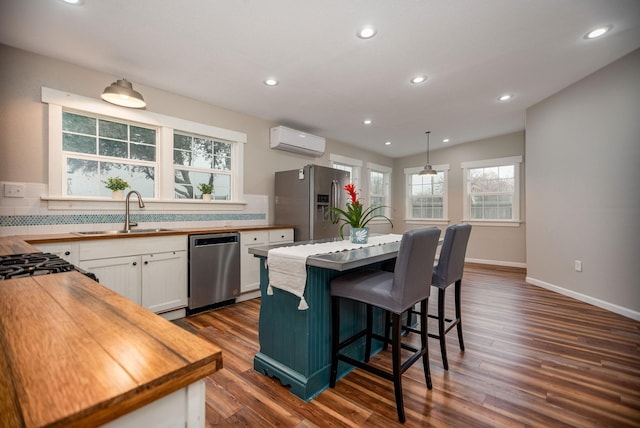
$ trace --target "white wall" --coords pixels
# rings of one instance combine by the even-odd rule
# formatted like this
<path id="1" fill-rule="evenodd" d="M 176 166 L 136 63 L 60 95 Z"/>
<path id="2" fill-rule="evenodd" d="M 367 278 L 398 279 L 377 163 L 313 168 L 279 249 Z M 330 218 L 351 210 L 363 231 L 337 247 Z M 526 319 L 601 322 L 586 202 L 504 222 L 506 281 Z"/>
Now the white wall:
<path id="1" fill-rule="evenodd" d="M 526 115 L 526 183 L 527 226 L 526 239 L 528 281 L 640 320 L 640 56 L 640 49 L 630 54 L 528 109 Z M 582 273 L 574 270 L 574 260 L 582 260 Z"/>

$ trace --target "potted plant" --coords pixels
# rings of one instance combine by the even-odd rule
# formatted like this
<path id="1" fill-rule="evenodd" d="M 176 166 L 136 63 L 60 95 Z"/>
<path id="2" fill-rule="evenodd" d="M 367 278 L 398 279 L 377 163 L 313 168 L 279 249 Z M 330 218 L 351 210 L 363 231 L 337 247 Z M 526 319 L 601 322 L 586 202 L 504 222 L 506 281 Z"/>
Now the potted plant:
<path id="1" fill-rule="evenodd" d="M 213 184 L 201 183 L 200 183 L 198 187 L 202 194 L 202 197 L 204 201 L 211 201 L 211 196 L 214 187 Z"/>
<path id="2" fill-rule="evenodd" d="M 382 214 L 375 214 L 376 210 L 387 206 L 378 206 L 365 208 L 358 199 L 354 183 L 346 184 L 344 188 L 348 193 L 350 200 L 346 205 L 346 210 L 336 207 L 331 207 L 331 209 L 339 214 L 339 219 L 342 223 L 339 230 L 340 237 L 344 239 L 343 232 L 343 228 L 347 225 L 351 226 L 350 237 L 352 243 L 366 244 L 368 241 L 368 227 L 365 226 L 374 218 L 384 218 L 393 226 L 392 221 L 386 216 Z"/>
<path id="3" fill-rule="evenodd" d="M 119 177 L 110 177 L 105 181 L 102 182 L 105 183 L 105 187 L 112 190 L 112 199 L 122 199 L 124 190 L 129 187 L 128 182 L 123 179 Z"/>

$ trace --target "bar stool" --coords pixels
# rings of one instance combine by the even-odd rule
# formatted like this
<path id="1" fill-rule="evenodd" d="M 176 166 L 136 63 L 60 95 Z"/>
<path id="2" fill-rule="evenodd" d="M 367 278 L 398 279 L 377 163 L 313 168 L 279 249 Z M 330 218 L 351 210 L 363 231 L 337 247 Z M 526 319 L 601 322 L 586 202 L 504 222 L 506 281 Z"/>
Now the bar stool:
<path id="1" fill-rule="evenodd" d="M 399 422 L 405 423 L 401 375 L 415 362 L 422 357 L 425 379 L 428 389 L 432 388 L 429 365 L 426 315 L 421 315 L 421 348 L 417 349 L 401 342 L 401 315 L 420 301 L 421 314 L 426 314 L 430 292 L 429 281 L 433 272 L 433 263 L 440 233 L 437 227 L 410 230 L 404 233 L 401 241 L 394 272 L 379 270 L 366 270 L 353 272 L 334 278 L 331 282 L 332 328 L 332 352 L 330 386 L 335 387 L 336 382 L 338 361 L 342 361 L 393 382 Z M 374 306 L 391 313 L 392 335 L 392 372 L 385 371 L 368 364 L 370 358 L 372 337 L 386 342 L 385 336 L 372 333 L 372 315 Z M 366 304 L 366 328 L 347 339 L 340 341 L 340 299 L 348 299 Z M 339 352 L 362 337 L 366 337 L 364 363 Z M 406 361 L 401 362 L 401 348 L 414 352 Z"/>
<path id="2" fill-rule="evenodd" d="M 461 313 L 461 282 L 463 274 L 466 250 L 472 226 L 468 224 L 458 224 L 449 226 L 446 230 L 444 240 L 437 264 L 434 268 L 431 285 L 438 288 L 438 315 L 427 315 L 431 318 L 438 319 L 438 334 L 430 334 L 428 336 L 439 340 L 444 370 L 448 370 L 445 335 L 456 325 L 460 350 L 465 351 L 462 332 Z M 445 291 L 451 284 L 455 284 L 454 294 L 455 304 L 455 319 L 445 318 Z"/>

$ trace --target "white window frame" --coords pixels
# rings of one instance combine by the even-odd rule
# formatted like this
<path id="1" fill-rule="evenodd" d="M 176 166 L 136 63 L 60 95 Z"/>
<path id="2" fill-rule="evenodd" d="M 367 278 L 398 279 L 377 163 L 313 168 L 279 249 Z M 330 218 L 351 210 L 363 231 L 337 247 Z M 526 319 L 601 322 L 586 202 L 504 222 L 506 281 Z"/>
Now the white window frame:
<path id="1" fill-rule="evenodd" d="M 173 154 L 173 129 L 232 142 L 232 189 L 231 200 L 223 200 L 215 201 L 216 209 L 240 210 L 246 204 L 244 200 L 243 171 L 244 146 L 247 141 L 247 135 L 240 132 L 199 123 L 147 111 L 130 109 L 109 104 L 102 101 L 49 88 L 42 87 L 42 102 L 48 104 L 49 172 L 48 196 L 41 198 L 48 201 L 50 209 L 112 209 L 114 203 L 99 197 L 71 197 L 63 193 L 66 177 L 62 153 L 62 111 L 69 110 L 81 114 L 94 115 L 128 122 L 157 129 L 157 147 L 158 177 L 156 181 L 157 190 L 156 197 L 144 202 L 158 203 L 158 209 L 167 208 L 180 204 L 181 208 L 192 210 L 211 210 L 212 203 L 195 200 L 174 199 Z"/>
<path id="2" fill-rule="evenodd" d="M 365 191 L 362 188 L 361 169 L 362 171 L 363 162 L 362 160 L 351 158 L 344 156 L 332 153 L 330 153 L 329 159 L 331 163 L 331 167 L 335 167 L 336 164 L 340 164 L 345 165 L 352 167 L 352 173 L 351 181 L 355 186 L 356 191 L 359 192 Z"/>
<path id="3" fill-rule="evenodd" d="M 390 218 L 392 217 L 391 202 L 391 190 L 392 168 L 387 166 L 377 164 L 369 162 L 367 163 L 368 175 L 368 196 L 369 206 L 372 206 L 372 197 L 371 172 L 376 172 L 384 174 L 384 193 L 383 197 L 385 202 L 384 215 Z M 371 221 L 371 223 L 387 223 L 386 219 L 376 218 Z"/>
<path id="4" fill-rule="evenodd" d="M 432 165 L 432 167 L 435 171 L 443 173 L 443 218 L 416 218 L 411 216 L 412 211 L 411 196 L 411 176 L 418 173 L 423 170 L 423 167 L 404 168 L 405 180 L 405 222 L 408 224 L 432 224 L 443 225 L 449 223 L 448 204 L 448 186 L 449 182 L 448 177 L 448 173 L 450 168 L 449 164 Z"/>
<path id="5" fill-rule="evenodd" d="M 463 183 L 463 222 L 476 225 L 495 226 L 511 226 L 516 227 L 520 225 L 520 184 L 522 156 L 513 156 L 500 158 L 475 161 L 469 161 L 461 163 Z M 514 187 L 512 211 L 512 220 L 490 219 L 470 219 L 470 195 L 468 191 L 468 179 L 469 169 L 480 168 L 505 166 L 514 165 Z"/>

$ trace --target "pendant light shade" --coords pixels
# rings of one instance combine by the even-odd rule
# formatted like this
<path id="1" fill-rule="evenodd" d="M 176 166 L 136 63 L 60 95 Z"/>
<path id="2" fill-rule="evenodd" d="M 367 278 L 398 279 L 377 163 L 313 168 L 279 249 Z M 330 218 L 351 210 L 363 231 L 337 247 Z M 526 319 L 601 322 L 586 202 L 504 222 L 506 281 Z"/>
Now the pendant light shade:
<path id="1" fill-rule="evenodd" d="M 124 78 L 111 84 L 110 86 L 106 87 L 101 96 L 102 99 L 110 103 L 125 107 L 136 108 L 143 108 L 147 105 L 141 94 L 133 89 L 132 84 Z"/>
<path id="2" fill-rule="evenodd" d="M 422 171 L 419 172 L 419 175 L 433 176 L 438 174 L 438 172 L 434 170 L 430 164 L 429 159 L 429 137 L 430 131 L 426 131 L 427 139 L 427 163 Z"/>

